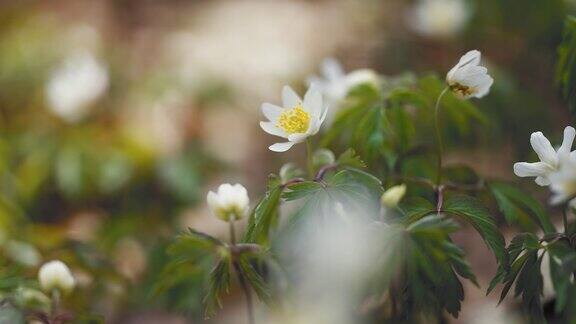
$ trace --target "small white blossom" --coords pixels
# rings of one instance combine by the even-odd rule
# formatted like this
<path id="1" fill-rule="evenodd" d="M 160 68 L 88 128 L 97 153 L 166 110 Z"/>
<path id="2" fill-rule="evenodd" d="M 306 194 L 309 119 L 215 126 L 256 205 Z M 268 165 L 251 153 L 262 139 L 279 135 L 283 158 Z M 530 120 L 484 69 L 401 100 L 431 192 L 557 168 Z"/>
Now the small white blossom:
<path id="1" fill-rule="evenodd" d="M 67 265 L 58 260 L 53 260 L 42 265 L 38 274 L 38 278 L 41 288 L 46 292 L 50 293 L 55 290 L 57 290 L 65 294 L 70 293 L 74 288 L 76 284 L 76 281 Z"/>
<path id="2" fill-rule="evenodd" d="M 408 15 L 408 22 L 411 28 L 418 33 L 424 36 L 436 38 L 446 38 L 451 37 L 459 33 L 466 25 L 471 15 L 470 7 L 466 4 L 464 0 L 420 0 L 410 11 Z"/>
<path id="3" fill-rule="evenodd" d="M 293 145 L 303 142 L 309 137 L 314 135 L 319 131 L 320 127 L 326 116 L 328 108 L 323 101 L 322 95 L 315 86 L 311 86 L 306 93 L 303 100 L 288 86 L 284 86 L 282 93 L 282 107 L 267 103 L 262 104 L 262 111 L 268 122 L 260 122 L 261 129 L 270 134 L 288 139 L 288 142 L 278 143 L 271 145 L 269 149 L 275 152 L 284 152 L 290 149 Z"/>
<path id="4" fill-rule="evenodd" d="M 91 53 L 84 51 L 79 51 L 67 57 L 63 64 L 54 71 L 46 87 L 46 93 L 49 106 L 52 112 L 66 121 L 72 123 L 78 122 L 88 114 L 90 106 L 93 103 L 104 93 L 108 86 L 108 72 L 105 66 L 98 61 Z"/>
<path id="5" fill-rule="evenodd" d="M 576 195 L 576 154 L 574 153 L 561 155 L 559 158 L 560 160 L 558 170 L 549 175 L 550 187 L 553 194 L 549 202 L 554 205 L 560 204 L 572 199 L 569 204 L 574 206 L 576 202 L 574 198 Z"/>
<path id="6" fill-rule="evenodd" d="M 329 109 L 326 123 L 331 124 L 337 109 L 348 94 L 349 91 L 355 87 L 362 84 L 370 84 L 378 87 L 380 82 L 379 77 L 375 72 L 369 69 L 362 69 L 353 71 L 347 74 L 344 71 L 340 63 L 335 58 L 326 58 L 320 65 L 321 76 L 314 75 L 308 78 L 308 83 L 317 87 L 324 97 L 330 109 Z"/>
<path id="7" fill-rule="evenodd" d="M 249 199 L 247 191 L 241 184 L 232 185 L 227 183 L 219 186 L 217 192 L 210 191 L 207 196 L 207 203 L 213 215 L 225 221 L 240 219 L 248 214 L 249 210 Z"/>
<path id="8" fill-rule="evenodd" d="M 544 136 L 542 132 L 536 132 L 532 133 L 530 140 L 532 147 L 540 159 L 540 162 L 529 163 L 527 162 L 519 162 L 514 164 L 514 173 L 520 177 L 536 177 L 535 181 L 538 185 L 543 186 L 550 185 L 551 181 L 549 178 L 551 174 L 559 170 L 561 161 L 565 160 L 565 156 L 569 155 L 576 135 L 576 131 L 572 126 L 565 127 L 563 141 L 558 150 L 555 150 L 549 140 Z"/>
<path id="9" fill-rule="evenodd" d="M 487 95 L 494 81 L 492 77 L 487 73 L 487 69 L 483 66 L 479 66 L 481 57 L 481 53 L 477 50 L 472 50 L 462 56 L 457 65 L 452 68 L 447 74 L 446 81 L 450 89 L 455 95 L 461 99 L 467 99 L 472 97 L 479 98 Z"/>
<path id="10" fill-rule="evenodd" d="M 397 185 L 390 188 L 384 192 L 381 198 L 381 203 L 383 207 L 390 208 L 395 208 L 402 199 L 404 196 L 406 192 L 406 185 L 404 184 L 400 184 L 402 185 Z"/>

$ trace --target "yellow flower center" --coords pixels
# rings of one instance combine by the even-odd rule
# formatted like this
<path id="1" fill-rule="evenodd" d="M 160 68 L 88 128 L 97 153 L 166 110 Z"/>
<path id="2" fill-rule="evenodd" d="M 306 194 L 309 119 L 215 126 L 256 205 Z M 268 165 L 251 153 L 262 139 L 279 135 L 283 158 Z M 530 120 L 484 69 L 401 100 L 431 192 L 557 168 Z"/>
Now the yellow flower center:
<path id="1" fill-rule="evenodd" d="M 458 83 L 455 83 L 450 85 L 450 90 L 456 94 L 463 97 L 467 97 L 475 93 L 476 89 L 466 86 L 462 85 Z"/>
<path id="2" fill-rule="evenodd" d="M 307 131 L 309 126 L 310 118 L 310 114 L 303 110 L 302 105 L 298 105 L 294 108 L 285 110 L 280 116 L 277 122 L 277 126 L 284 130 L 287 134 L 302 133 Z"/>

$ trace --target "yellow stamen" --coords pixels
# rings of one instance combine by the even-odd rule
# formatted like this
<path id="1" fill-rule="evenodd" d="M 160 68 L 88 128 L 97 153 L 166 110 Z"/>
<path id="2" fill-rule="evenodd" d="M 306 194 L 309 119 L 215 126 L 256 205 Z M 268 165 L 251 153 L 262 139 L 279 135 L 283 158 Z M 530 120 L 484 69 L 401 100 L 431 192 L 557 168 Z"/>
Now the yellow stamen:
<path id="1" fill-rule="evenodd" d="M 280 116 L 277 122 L 277 126 L 284 130 L 288 134 L 300 133 L 304 133 L 308 130 L 310 119 L 310 114 L 303 110 L 302 106 L 300 104 L 292 109 L 288 109 L 283 112 Z"/>
<path id="2" fill-rule="evenodd" d="M 475 93 L 477 91 L 474 88 L 462 85 L 458 83 L 455 83 L 450 85 L 450 90 L 457 95 L 461 96 L 462 97 L 467 97 Z"/>

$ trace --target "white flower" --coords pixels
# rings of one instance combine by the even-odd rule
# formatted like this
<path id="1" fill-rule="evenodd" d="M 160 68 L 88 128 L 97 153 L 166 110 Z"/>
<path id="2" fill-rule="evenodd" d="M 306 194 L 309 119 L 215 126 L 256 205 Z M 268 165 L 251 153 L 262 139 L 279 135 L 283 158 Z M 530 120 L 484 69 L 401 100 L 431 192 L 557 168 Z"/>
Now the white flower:
<path id="1" fill-rule="evenodd" d="M 107 70 L 91 53 L 84 51 L 79 51 L 66 58 L 63 64 L 54 71 L 46 87 L 46 94 L 50 109 L 57 115 L 66 121 L 72 123 L 78 122 L 88 114 L 90 105 L 104 93 L 108 86 L 108 74 Z"/>
<path id="2" fill-rule="evenodd" d="M 470 8 L 463 0 L 420 0 L 412 9 L 408 15 L 408 24 L 418 33 L 425 36 L 439 38 L 446 38 L 451 37 L 459 33 L 466 25 L 469 19 L 471 13 Z"/>
<path id="3" fill-rule="evenodd" d="M 262 104 L 262 111 L 264 115 L 269 121 L 260 123 L 261 128 L 266 132 L 270 134 L 288 139 L 288 142 L 272 144 L 269 149 L 275 152 L 284 152 L 291 148 L 295 144 L 305 141 L 308 137 L 314 135 L 319 131 L 320 127 L 326 116 L 328 108 L 323 102 L 322 95 L 315 86 L 311 86 L 306 93 L 303 100 L 288 86 L 284 86 L 282 93 L 282 107 L 267 103 Z"/>
<path id="4" fill-rule="evenodd" d="M 236 220 L 241 218 L 248 214 L 249 210 L 249 199 L 247 191 L 241 184 L 232 185 L 227 183 L 219 186 L 217 192 L 210 191 L 207 196 L 207 202 L 210 209 L 215 216 L 225 221 Z"/>
<path id="5" fill-rule="evenodd" d="M 452 68 L 447 74 L 446 80 L 452 92 L 458 97 L 462 99 L 467 99 L 472 97 L 479 98 L 483 97 L 488 93 L 493 82 L 493 78 L 487 74 L 487 69 L 484 67 L 479 65 L 481 57 L 481 53 L 477 50 L 468 51 L 464 56 L 463 55 L 457 65 Z"/>
<path id="6" fill-rule="evenodd" d="M 402 185 L 397 185 L 390 188 L 384 192 L 381 198 L 381 205 L 387 208 L 395 208 L 404 196 L 406 192 L 406 185 L 404 184 L 400 184 Z"/>
<path id="7" fill-rule="evenodd" d="M 553 194 L 550 200 L 551 204 L 555 205 L 563 203 L 576 196 L 576 155 L 574 151 L 572 154 L 564 154 L 559 157 L 559 167 L 557 171 L 549 174 L 550 188 Z M 570 203 L 573 207 L 576 201 L 576 200 L 573 199 Z M 574 139 L 573 134 L 572 132 L 572 139 Z"/>
<path id="8" fill-rule="evenodd" d="M 374 71 L 367 69 L 356 70 L 346 74 L 341 65 L 335 58 L 325 58 L 320 66 L 321 77 L 314 75 L 308 78 L 309 85 L 314 85 L 320 91 L 330 107 L 327 118 L 327 123 L 330 124 L 339 106 L 350 90 L 359 85 L 364 84 L 370 84 L 378 87 L 380 82 L 378 75 Z"/>
<path id="9" fill-rule="evenodd" d="M 576 133 L 576 131 L 573 127 L 567 126 L 564 131 L 564 136 L 562 144 L 558 150 L 555 150 L 548 139 L 544 136 L 542 132 L 536 132 L 532 133 L 530 140 L 532 146 L 541 161 L 536 163 L 520 162 L 514 164 L 514 173 L 520 177 L 536 177 L 535 181 L 538 185 L 543 186 L 550 185 L 551 182 L 549 178 L 550 175 L 558 170 L 560 165 L 560 161 L 565 159 L 563 157 L 569 155 Z"/>
<path id="10" fill-rule="evenodd" d="M 41 288 L 45 291 L 50 293 L 56 289 L 65 294 L 70 293 L 74 288 L 76 284 L 76 281 L 67 265 L 57 259 L 46 263 L 40 267 L 38 278 Z"/>

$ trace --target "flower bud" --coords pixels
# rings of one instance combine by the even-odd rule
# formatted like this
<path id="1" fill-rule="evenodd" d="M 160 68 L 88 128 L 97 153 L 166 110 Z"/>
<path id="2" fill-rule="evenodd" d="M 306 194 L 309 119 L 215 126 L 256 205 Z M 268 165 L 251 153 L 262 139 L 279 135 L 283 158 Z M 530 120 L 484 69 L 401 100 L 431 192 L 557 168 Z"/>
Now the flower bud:
<path id="1" fill-rule="evenodd" d="M 313 157 L 313 164 L 315 168 L 319 168 L 325 165 L 331 164 L 335 162 L 335 156 L 334 154 L 331 150 L 327 149 L 319 149 L 314 152 Z"/>
<path id="2" fill-rule="evenodd" d="M 217 192 L 210 191 L 207 196 L 207 203 L 213 215 L 225 221 L 236 220 L 240 219 L 249 213 L 249 199 L 247 191 L 242 185 L 238 184 L 233 185 L 225 183 L 219 186 Z"/>
<path id="3" fill-rule="evenodd" d="M 55 290 L 57 290 L 64 294 L 68 294 L 74 289 L 76 282 L 67 265 L 57 259 L 46 263 L 39 268 L 38 279 L 41 287 L 45 292 L 50 293 Z"/>
<path id="4" fill-rule="evenodd" d="M 404 184 L 400 184 L 402 185 L 397 185 L 390 188 L 384 192 L 381 198 L 381 203 L 383 207 L 390 208 L 395 208 L 404 196 L 406 192 L 406 185 Z"/>

